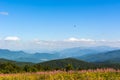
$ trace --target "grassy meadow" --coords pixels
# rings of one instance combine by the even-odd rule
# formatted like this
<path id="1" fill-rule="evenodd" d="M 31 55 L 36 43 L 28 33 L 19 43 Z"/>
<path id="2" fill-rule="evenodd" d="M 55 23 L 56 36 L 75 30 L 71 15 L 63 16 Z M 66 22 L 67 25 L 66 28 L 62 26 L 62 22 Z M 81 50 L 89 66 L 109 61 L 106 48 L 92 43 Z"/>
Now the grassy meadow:
<path id="1" fill-rule="evenodd" d="M 9 74 L 0 74 L 0 80 L 120 80 L 120 70 L 108 69 L 98 69 L 96 70 L 89 70 L 73 71 L 66 72 L 64 71 L 55 71 L 43 72 L 29 73 L 25 73 Z"/>

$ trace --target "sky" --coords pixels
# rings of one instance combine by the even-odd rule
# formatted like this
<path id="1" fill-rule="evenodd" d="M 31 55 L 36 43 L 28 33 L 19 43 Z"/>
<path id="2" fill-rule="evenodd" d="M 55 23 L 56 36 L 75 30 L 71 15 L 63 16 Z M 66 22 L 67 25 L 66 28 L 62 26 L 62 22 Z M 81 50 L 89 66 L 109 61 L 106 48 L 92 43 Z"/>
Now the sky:
<path id="1" fill-rule="evenodd" d="M 37 50 L 44 49 L 50 49 L 65 48 L 69 47 L 88 46 L 102 45 L 109 46 L 115 46 L 119 47 L 120 45 L 120 36 L 119 38 L 120 32 L 120 1 L 118 0 L 0 0 L 0 48 L 17 49 L 33 49 Z"/>

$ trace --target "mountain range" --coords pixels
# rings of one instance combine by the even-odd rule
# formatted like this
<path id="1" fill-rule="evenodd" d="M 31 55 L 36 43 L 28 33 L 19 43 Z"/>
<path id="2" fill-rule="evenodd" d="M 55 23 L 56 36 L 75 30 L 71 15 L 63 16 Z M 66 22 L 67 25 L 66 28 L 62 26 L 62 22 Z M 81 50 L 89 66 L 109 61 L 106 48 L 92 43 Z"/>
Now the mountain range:
<path id="1" fill-rule="evenodd" d="M 102 46 L 98 46 L 96 47 L 77 47 L 65 49 L 59 52 L 61 57 L 67 57 L 65 58 L 70 57 L 75 57 L 87 55 L 91 54 L 95 54 L 105 52 L 115 50 L 119 48 L 114 47 Z"/>
<path id="2" fill-rule="evenodd" d="M 43 53 L 36 53 L 32 54 L 26 53 L 22 51 L 12 51 L 5 49 L 0 49 L 0 58 L 4 58 L 5 59 L 17 61 L 22 62 L 31 62 L 36 63 L 40 62 L 54 59 L 58 59 L 59 58 L 57 54 Z"/>
<path id="3" fill-rule="evenodd" d="M 120 50 L 112 50 L 114 51 L 110 51 L 96 54 L 91 54 L 78 57 L 76 58 L 79 59 L 89 62 L 98 62 L 103 63 L 101 62 L 106 63 L 120 63 Z"/>
<path id="4" fill-rule="evenodd" d="M 5 59 L 17 61 L 22 62 L 28 62 L 37 63 L 46 61 L 58 59 L 69 58 L 69 57 L 78 59 L 83 60 L 89 62 L 101 62 L 106 60 L 107 61 L 111 62 L 111 59 L 113 62 L 113 60 L 115 61 L 119 59 L 118 55 L 119 51 L 119 50 L 116 51 L 117 48 L 115 48 L 104 46 L 100 46 L 98 47 L 94 47 L 84 48 L 78 47 L 66 49 L 56 52 L 50 53 L 36 53 L 32 54 L 22 51 L 13 51 L 5 49 L 0 49 L 0 58 L 4 58 Z M 110 56 L 113 56 L 111 57 L 110 58 L 109 60 L 109 57 Z M 107 56 L 107 55 L 109 56 L 107 57 L 104 56 Z M 110 53 L 111 55 L 108 55 Z M 116 56 L 118 57 L 113 57 L 115 56 Z M 114 52 L 111 52 L 112 51 Z M 102 56 L 99 56 L 100 55 Z"/>

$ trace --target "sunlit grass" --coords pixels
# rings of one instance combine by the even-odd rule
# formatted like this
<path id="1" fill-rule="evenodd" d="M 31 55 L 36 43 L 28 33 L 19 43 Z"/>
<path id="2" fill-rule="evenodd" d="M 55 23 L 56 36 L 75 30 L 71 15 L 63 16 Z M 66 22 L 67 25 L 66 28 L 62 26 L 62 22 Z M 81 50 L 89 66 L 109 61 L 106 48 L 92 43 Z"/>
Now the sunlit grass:
<path id="1" fill-rule="evenodd" d="M 95 70 L 89 70 L 75 71 L 71 71 L 67 72 L 63 71 L 57 71 L 43 72 L 31 73 L 27 73 L 11 74 L 0 74 L 0 80 L 120 80 L 120 72 L 118 69 L 117 71 L 113 69 L 99 69 Z"/>

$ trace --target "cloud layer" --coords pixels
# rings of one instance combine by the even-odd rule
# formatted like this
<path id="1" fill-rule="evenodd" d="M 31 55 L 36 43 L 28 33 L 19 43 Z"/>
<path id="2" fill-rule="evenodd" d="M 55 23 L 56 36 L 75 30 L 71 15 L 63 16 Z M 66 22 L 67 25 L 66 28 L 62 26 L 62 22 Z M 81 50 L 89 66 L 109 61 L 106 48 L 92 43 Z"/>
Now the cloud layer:
<path id="1" fill-rule="evenodd" d="M 120 42 L 119 40 L 117 41 L 99 40 L 88 39 L 82 38 L 74 38 L 74 37 L 59 41 L 48 41 L 36 39 L 34 40 L 25 41 L 20 39 L 19 37 L 15 36 L 7 36 L 9 37 L 5 37 L 5 38 L 0 40 L 0 48 L 8 49 L 17 50 L 32 50 L 36 51 L 45 50 L 50 50 L 48 51 L 52 50 L 51 51 L 55 50 L 59 50 L 67 48 L 78 47 L 86 47 L 101 46 L 107 46 L 116 47 L 120 47 Z"/>

